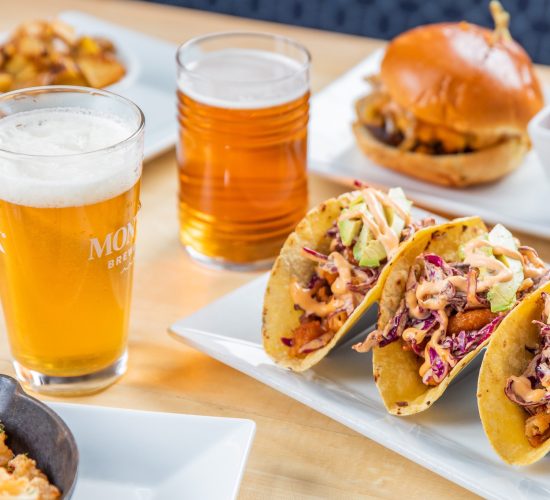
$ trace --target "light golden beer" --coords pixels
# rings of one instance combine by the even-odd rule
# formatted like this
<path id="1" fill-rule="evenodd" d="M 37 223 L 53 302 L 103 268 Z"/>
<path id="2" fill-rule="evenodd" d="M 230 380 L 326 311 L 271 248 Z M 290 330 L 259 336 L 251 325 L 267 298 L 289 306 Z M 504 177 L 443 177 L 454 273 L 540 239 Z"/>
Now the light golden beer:
<path id="1" fill-rule="evenodd" d="M 125 352 L 131 291 L 137 208 L 139 201 L 139 182 L 129 190 L 113 198 L 97 203 L 75 207 L 39 208 L 14 204 L 0 199 L 0 226 L 1 230 L 0 267 L 0 290 L 13 357 L 24 367 L 51 376 L 76 376 L 95 372 L 113 364 Z"/>
<path id="2" fill-rule="evenodd" d="M 65 394 L 92 392 L 107 386 L 126 370 L 126 352 L 134 259 L 143 145 L 143 116 L 137 107 L 128 101 L 107 92 L 75 87 L 45 87 L 14 92 L 0 96 L 0 238 L 0 295 L 8 337 L 18 378 L 26 385 L 39 392 Z"/>
<path id="3" fill-rule="evenodd" d="M 309 115 L 309 55 L 303 47 L 289 39 L 263 34 L 226 33 L 196 38 L 183 45 L 178 52 L 178 105 L 179 139 L 177 146 L 179 177 L 180 238 L 191 255 L 201 261 L 223 267 L 246 268 L 270 265 L 288 235 L 307 211 L 307 130 Z"/>

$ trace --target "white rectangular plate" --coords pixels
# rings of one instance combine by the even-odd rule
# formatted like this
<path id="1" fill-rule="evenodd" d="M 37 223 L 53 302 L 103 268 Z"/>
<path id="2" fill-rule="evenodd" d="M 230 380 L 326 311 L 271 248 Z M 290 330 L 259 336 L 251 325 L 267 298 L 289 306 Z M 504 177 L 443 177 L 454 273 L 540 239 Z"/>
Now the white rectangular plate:
<path id="1" fill-rule="evenodd" d="M 550 181 L 539 164 L 533 152 L 528 154 L 522 166 L 509 176 L 494 184 L 466 189 L 444 188 L 413 179 L 374 164 L 358 148 L 351 127 L 355 117 L 354 103 L 358 98 L 368 93 L 369 87 L 363 77 L 377 72 L 384 52 L 377 51 L 312 98 L 309 152 L 309 169 L 322 175 L 340 181 L 351 182 L 356 179 L 383 186 L 402 186 L 410 197 L 429 208 L 461 216 L 479 215 L 491 223 L 501 222 L 510 228 L 550 238 L 550 216 L 545 208 L 550 197 Z"/>
<path id="2" fill-rule="evenodd" d="M 145 116 L 146 125 L 144 151 L 144 159 L 148 160 L 171 148 L 175 144 L 177 135 L 176 112 L 176 65 L 175 61 L 176 45 L 104 21 L 90 15 L 75 11 L 67 11 L 60 14 L 60 18 L 74 27 L 78 34 L 106 37 L 115 43 L 127 68 L 128 76 L 119 83 L 112 85 L 108 89 L 133 101 L 141 108 Z"/>
<path id="3" fill-rule="evenodd" d="M 236 498 L 241 479 L 255 431 L 255 423 L 249 420 L 138 411 L 60 403 L 49 404 L 68 425 L 76 439 L 80 457 L 78 482 L 73 496 L 73 500 L 90 500 L 105 499 L 130 500 L 199 499 L 230 500 Z"/>
<path id="4" fill-rule="evenodd" d="M 442 399 L 426 412 L 418 416 L 403 418 L 391 416 L 385 411 L 373 380 L 370 356 L 358 354 L 350 349 L 354 336 L 373 322 L 376 317 L 373 310 L 363 319 L 357 329 L 350 333 L 350 338 L 314 368 L 302 375 L 278 368 L 264 352 L 261 343 L 261 325 L 262 299 L 266 286 L 267 274 L 207 306 L 193 315 L 178 322 L 171 327 L 171 334 L 188 344 L 309 406 L 435 472 L 487 498 L 516 500 L 523 499 L 548 498 L 550 494 L 550 476 L 548 472 L 548 458 L 527 468 L 514 468 L 504 465 L 492 450 L 483 432 L 476 406 L 476 369 L 451 385 Z M 429 485 L 425 487 L 429 497 Z"/>

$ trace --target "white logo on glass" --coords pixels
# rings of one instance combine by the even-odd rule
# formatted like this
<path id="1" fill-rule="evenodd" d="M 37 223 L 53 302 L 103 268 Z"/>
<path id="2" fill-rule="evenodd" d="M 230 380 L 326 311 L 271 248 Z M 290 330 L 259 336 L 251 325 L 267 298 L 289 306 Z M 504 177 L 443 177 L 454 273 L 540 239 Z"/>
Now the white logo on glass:
<path id="1" fill-rule="evenodd" d="M 117 231 L 108 234 L 102 243 L 96 238 L 90 239 L 90 245 L 89 260 L 93 260 L 104 256 L 108 256 L 125 248 L 129 243 L 133 243 L 135 239 L 135 227 L 136 221 L 135 218 L 125 226 L 120 227 Z"/>
<path id="2" fill-rule="evenodd" d="M 134 251 L 136 217 L 132 221 L 113 232 L 108 234 L 102 241 L 97 238 L 90 238 L 89 257 L 90 261 L 107 257 L 107 268 L 112 269 L 116 267 L 122 266 L 121 274 L 126 272 L 131 268 Z"/>

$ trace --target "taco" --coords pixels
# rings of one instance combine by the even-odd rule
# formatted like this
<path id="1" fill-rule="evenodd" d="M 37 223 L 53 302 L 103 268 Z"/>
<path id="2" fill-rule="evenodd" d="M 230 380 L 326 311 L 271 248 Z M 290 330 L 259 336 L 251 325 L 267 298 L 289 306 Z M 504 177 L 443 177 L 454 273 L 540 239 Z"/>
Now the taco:
<path id="1" fill-rule="evenodd" d="M 545 456 L 550 450 L 550 284 L 546 284 L 527 298 L 505 319 L 489 345 L 482 364 L 478 384 L 478 405 L 483 427 L 492 446 L 505 462 L 516 465 L 525 465 L 533 463 Z"/>
<path id="2" fill-rule="evenodd" d="M 432 217 L 413 222 L 411 215 L 411 203 L 400 188 L 391 189 L 386 193 L 370 187 L 363 188 L 326 201 L 310 211 L 287 239 L 273 267 L 264 298 L 263 323 L 263 342 L 265 350 L 278 364 L 296 371 L 304 371 L 320 361 L 342 338 L 366 310 L 379 298 L 383 284 L 389 271 L 402 252 L 424 228 L 435 223 Z"/>
<path id="3" fill-rule="evenodd" d="M 389 273 L 380 301 L 380 309 L 377 329 L 369 334 L 365 341 L 353 347 L 360 352 L 373 351 L 374 378 L 385 405 L 391 414 L 408 415 L 424 411 L 440 397 L 453 379 L 486 345 L 506 314 L 524 297 L 548 280 L 548 270 L 532 249 L 521 246 L 507 229 L 498 224 L 489 233 L 479 217 L 460 219 L 425 230 L 404 251 Z"/>

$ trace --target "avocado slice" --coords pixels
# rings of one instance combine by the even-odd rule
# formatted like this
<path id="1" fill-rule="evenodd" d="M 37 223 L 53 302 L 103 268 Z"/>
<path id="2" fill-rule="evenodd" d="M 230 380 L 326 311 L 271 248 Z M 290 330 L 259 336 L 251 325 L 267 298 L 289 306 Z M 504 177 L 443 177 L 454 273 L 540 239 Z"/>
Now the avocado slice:
<path id="1" fill-rule="evenodd" d="M 338 222 L 338 227 L 341 239 L 343 244 L 347 246 L 351 245 L 353 241 L 359 233 L 361 229 L 362 223 L 360 220 L 347 219 L 343 219 Z"/>
<path id="2" fill-rule="evenodd" d="M 389 225 L 395 234 L 399 235 L 405 226 L 405 222 L 396 212 L 392 207 L 384 207 L 384 212 Z M 391 188 L 388 193 L 389 198 L 397 204 L 402 210 L 408 214 L 410 213 L 412 202 L 407 199 L 404 192 L 401 188 Z"/>
<path id="3" fill-rule="evenodd" d="M 497 312 L 509 310 L 515 304 L 517 291 L 524 279 L 523 266 L 521 261 L 503 255 L 496 257 L 502 262 L 512 271 L 513 275 L 511 280 L 494 285 L 489 291 L 487 297 L 491 305 L 491 312 Z M 498 224 L 489 232 L 489 242 L 496 245 L 512 250 L 518 250 L 516 243 L 512 235 L 504 226 Z"/>
<path id="4" fill-rule="evenodd" d="M 359 265 L 362 267 L 377 267 L 380 265 L 380 261 L 386 258 L 387 255 L 384 247 L 380 241 L 374 239 L 367 242 L 367 245 L 363 248 Z"/>
<path id="5" fill-rule="evenodd" d="M 359 204 L 363 203 L 364 205 L 364 200 L 362 195 L 359 195 L 352 200 L 349 206 L 354 208 Z"/>
<path id="6" fill-rule="evenodd" d="M 373 235 L 367 225 L 363 225 L 356 243 L 353 248 L 354 258 L 358 261 L 360 266 L 365 267 L 376 267 L 380 265 L 380 261 L 387 257 L 385 249 L 380 241 L 373 239 Z"/>
<path id="7" fill-rule="evenodd" d="M 371 232 L 367 225 L 363 225 L 356 243 L 353 250 L 354 257 L 359 263 L 362 257 L 363 248 L 365 248 L 367 244 L 373 237 Z"/>

